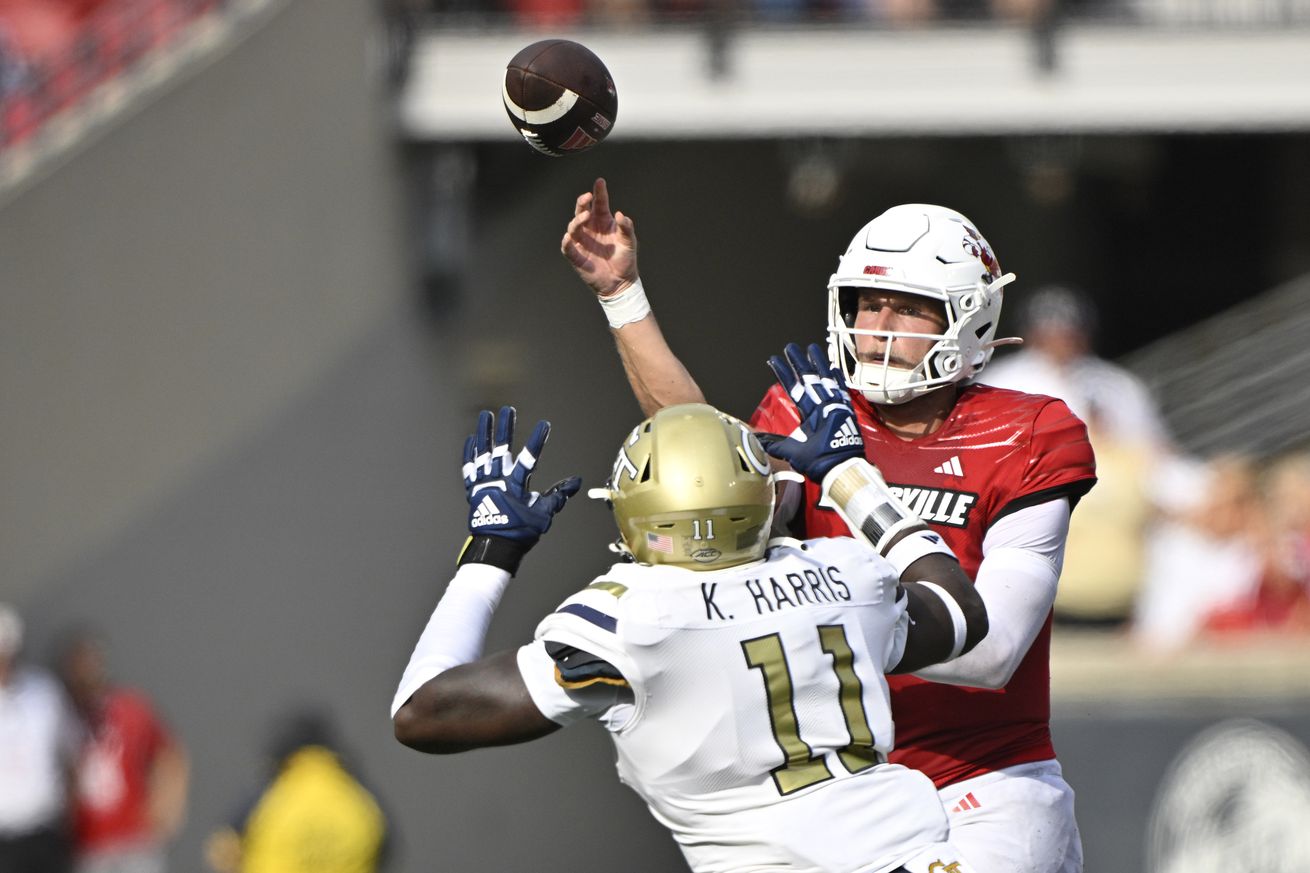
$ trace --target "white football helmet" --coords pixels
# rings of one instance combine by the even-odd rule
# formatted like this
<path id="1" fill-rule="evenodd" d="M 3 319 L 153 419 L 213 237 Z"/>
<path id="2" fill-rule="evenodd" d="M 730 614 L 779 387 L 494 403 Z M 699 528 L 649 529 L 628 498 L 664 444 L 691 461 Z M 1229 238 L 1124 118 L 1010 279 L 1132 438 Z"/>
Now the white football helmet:
<path id="1" fill-rule="evenodd" d="M 673 565 L 693 570 L 715 570 L 762 559 L 768 542 L 776 495 L 768 457 L 751 430 L 738 420 L 706 404 L 686 404 L 666 407 L 636 427 L 620 447 L 607 487 L 591 489 L 588 495 L 609 500 L 621 537 L 618 550 L 632 556 L 638 563 Z"/>
<path id="2" fill-rule="evenodd" d="M 973 377 L 990 359 L 996 346 L 1019 340 L 993 339 L 1002 306 L 1002 288 L 1016 277 L 1011 273 L 1003 274 L 990 246 L 965 215 L 942 206 L 920 204 L 895 205 L 863 227 L 852 240 L 829 282 L 829 355 L 834 365 L 842 370 L 848 386 L 876 404 L 900 404 L 946 385 Z M 883 289 L 925 296 L 943 303 L 947 324 L 942 334 L 912 334 L 893 331 L 856 330 L 853 326 L 861 289 Z M 935 343 L 917 366 L 909 370 L 891 366 L 893 345 L 899 339 L 932 339 Z M 888 340 L 879 362 L 861 362 L 856 355 L 856 335 L 878 336 Z"/>

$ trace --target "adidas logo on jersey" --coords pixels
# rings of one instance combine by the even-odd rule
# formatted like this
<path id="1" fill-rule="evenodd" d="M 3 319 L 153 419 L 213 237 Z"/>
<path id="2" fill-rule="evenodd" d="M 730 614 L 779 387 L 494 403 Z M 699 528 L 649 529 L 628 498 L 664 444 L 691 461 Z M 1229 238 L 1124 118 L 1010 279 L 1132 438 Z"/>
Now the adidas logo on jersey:
<path id="1" fill-rule="evenodd" d="M 471 528 L 478 528 L 489 525 L 498 524 L 503 525 L 509 522 L 508 516 L 498 511 L 498 508 L 490 496 L 486 494 L 476 509 L 469 523 Z"/>
<path id="2" fill-rule="evenodd" d="M 828 445 L 833 449 L 858 446 L 862 446 L 863 441 L 853 418 L 847 418 Z"/>
<path id="3" fill-rule="evenodd" d="M 964 475 L 960 461 L 958 456 L 952 456 L 945 462 L 938 466 L 933 468 L 933 472 L 940 474 L 961 477 Z"/>

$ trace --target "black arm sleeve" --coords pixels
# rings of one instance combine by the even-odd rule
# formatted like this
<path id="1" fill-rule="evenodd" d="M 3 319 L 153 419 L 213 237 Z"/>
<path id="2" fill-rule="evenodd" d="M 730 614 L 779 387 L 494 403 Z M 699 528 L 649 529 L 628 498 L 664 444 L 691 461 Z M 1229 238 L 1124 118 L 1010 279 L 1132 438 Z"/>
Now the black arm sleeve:
<path id="1" fill-rule="evenodd" d="M 988 620 L 985 606 L 968 576 L 952 556 L 931 553 L 912 563 L 902 575 L 902 588 L 909 600 L 907 607 L 911 623 L 902 660 L 889 672 L 896 673 L 911 672 L 946 659 L 955 646 L 955 627 L 950 611 L 937 593 L 922 586 L 919 581 L 933 582 L 948 593 L 958 604 L 965 618 L 966 634 L 962 654 L 969 651 L 985 637 L 988 629 Z"/>

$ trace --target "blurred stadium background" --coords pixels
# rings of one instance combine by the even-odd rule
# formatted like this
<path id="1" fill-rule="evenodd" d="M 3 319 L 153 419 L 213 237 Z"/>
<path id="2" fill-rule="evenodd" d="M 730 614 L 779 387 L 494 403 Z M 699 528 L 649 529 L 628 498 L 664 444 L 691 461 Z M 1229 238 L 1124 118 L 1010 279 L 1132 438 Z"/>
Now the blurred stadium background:
<path id="1" fill-rule="evenodd" d="M 0 595 L 27 614 L 35 659 L 65 625 L 91 619 L 108 633 L 116 675 L 150 692 L 191 750 L 195 772 L 189 823 L 172 853 L 172 870 L 203 871 L 201 843 L 256 779 L 269 725 L 289 704 L 325 700 L 341 720 L 347 746 L 388 805 L 399 835 L 394 871 L 679 870 L 679 853 L 612 773 L 610 748 L 599 730 L 575 729 L 528 747 L 428 760 L 393 742 L 386 710 L 399 673 L 464 539 L 459 447 L 477 409 L 509 402 L 556 425 L 542 478 L 576 472 L 599 485 L 618 442 L 637 418 L 599 312 L 556 251 L 575 196 L 605 175 L 618 207 L 638 219 L 644 276 L 671 341 L 717 404 L 746 416 L 770 379 L 762 361 L 786 341 L 820 336 L 826 278 L 852 231 L 891 203 L 947 202 L 976 220 L 1024 289 L 1064 281 L 1090 290 L 1104 313 L 1099 348 L 1154 384 L 1179 444 L 1202 458 L 1237 451 L 1260 462 L 1310 447 L 1305 370 L 1310 351 L 1310 3 L 1300 0 L 509 0 L 503 5 L 465 0 L 111 0 L 61 3 L 3 0 L 0 14 Z M 1053 646 L 1054 739 L 1075 789 L 1090 873 L 1188 869 L 1227 846 L 1230 869 L 1290 870 L 1306 852 L 1301 813 L 1310 809 L 1310 650 L 1301 634 L 1243 634 L 1159 655 L 1128 643 L 1122 628 L 1060 627 Z M 519 46 L 547 34 L 583 40 L 608 62 L 621 95 L 616 131 L 599 150 L 564 160 L 543 159 L 518 142 L 498 102 L 500 68 Z M 603 508 L 578 500 L 529 561 L 493 628 L 493 648 L 522 641 L 544 611 L 606 564 L 611 525 Z"/>

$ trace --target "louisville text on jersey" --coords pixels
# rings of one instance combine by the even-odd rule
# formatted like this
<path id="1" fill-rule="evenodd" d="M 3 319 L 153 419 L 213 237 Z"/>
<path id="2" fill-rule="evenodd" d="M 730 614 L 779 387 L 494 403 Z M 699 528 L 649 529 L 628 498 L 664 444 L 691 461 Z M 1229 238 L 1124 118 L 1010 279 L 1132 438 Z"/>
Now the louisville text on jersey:
<path id="1" fill-rule="evenodd" d="M 852 597 L 849 587 L 841 580 L 838 568 L 829 566 L 815 569 L 807 569 L 800 573 L 785 573 L 781 580 L 774 577 L 747 578 L 733 583 L 716 583 L 701 583 L 701 590 L 707 619 L 730 620 L 735 618 L 734 609 L 752 605 L 757 615 L 763 615 L 791 607 L 850 601 Z"/>
<path id="2" fill-rule="evenodd" d="M 925 522 L 952 527 L 964 528 L 968 526 L 970 514 L 978 499 L 977 493 L 913 486 L 889 484 L 889 490 L 905 504 L 907 508 Z"/>

